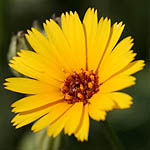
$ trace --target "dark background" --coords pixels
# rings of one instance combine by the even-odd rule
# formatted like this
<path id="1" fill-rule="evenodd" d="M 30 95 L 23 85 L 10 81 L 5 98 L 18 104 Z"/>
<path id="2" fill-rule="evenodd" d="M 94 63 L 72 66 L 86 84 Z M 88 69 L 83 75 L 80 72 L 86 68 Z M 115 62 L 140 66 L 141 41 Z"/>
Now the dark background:
<path id="1" fill-rule="evenodd" d="M 150 82 L 149 78 L 150 74 L 149 64 L 150 52 L 150 4 L 149 0 L 78 0 L 74 1 L 68 0 L 65 1 L 61 0 L 0 0 L 0 150 L 31 150 L 30 146 L 22 148 L 20 142 L 26 133 L 30 133 L 30 129 L 31 125 L 16 130 L 11 124 L 10 121 L 14 115 L 11 111 L 10 104 L 23 95 L 4 90 L 2 84 L 5 78 L 12 76 L 8 66 L 7 54 L 11 36 L 21 30 L 25 31 L 31 27 L 34 20 L 37 20 L 41 23 L 50 18 L 54 12 L 58 17 L 62 12 L 71 10 L 74 11 L 76 10 L 82 19 L 87 7 L 93 7 L 98 9 L 99 17 L 104 16 L 108 16 L 114 22 L 123 21 L 126 25 L 125 30 L 121 38 L 130 35 L 134 38 L 134 49 L 138 54 L 137 58 L 146 60 L 146 66 L 144 70 L 136 74 L 137 80 L 136 86 L 127 89 L 126 92 L 133 96 L 134 100 L 134 103 L 130 109 L 126 110 L 116 110 L 112 112 L 109 112 L 107 118 L 108 120 L 119 137 L 126 150 L 150 150 L 150 104 L 149 100 L 150 96 L 149 92 L 150 90 Z M 106 135 L 103 123 L 99 123 L 95 121 L 92 121 L 90 129 L 89 141 L 85 143 L 78 142 L 72 137 L 67 139 L 64 143 L 61 149 L 66 150 L 86 149 L 89 150 L 103 150 L 112 149 Z"/>

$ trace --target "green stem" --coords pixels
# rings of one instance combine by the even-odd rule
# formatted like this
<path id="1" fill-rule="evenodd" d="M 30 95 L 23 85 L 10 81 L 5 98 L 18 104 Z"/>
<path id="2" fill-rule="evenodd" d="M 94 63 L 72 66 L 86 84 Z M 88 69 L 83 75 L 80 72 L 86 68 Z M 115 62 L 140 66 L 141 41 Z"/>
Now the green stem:
<path id="1" fill-rule="evenodd" d="M 47 131 L 46 129 L 38 133 L 36 133 L 35 138 L 35 149 L 38 150 L 59 150 L 62 143 L 63 137 L 62 133 L 60 134 L 55 138 L 50 137 L 47 135 Z"/>
<path id="2" fill-rule="evenodd" d="M 106 129 L 108 134 L 107 133 L 110 142 L 111 142 L 113 149 L 114 150 L 123 150 L 124 149 L 118 137 L 114 131 L 111 126 L 106 119 L 104 122 L 104 125 Z"/>
<path id="3" fill-rule="evenodd" d="M 63 136 L 61 132 L 54 140 L 52 150 L 59 150 L 62 143 L 62 140 Z"/>

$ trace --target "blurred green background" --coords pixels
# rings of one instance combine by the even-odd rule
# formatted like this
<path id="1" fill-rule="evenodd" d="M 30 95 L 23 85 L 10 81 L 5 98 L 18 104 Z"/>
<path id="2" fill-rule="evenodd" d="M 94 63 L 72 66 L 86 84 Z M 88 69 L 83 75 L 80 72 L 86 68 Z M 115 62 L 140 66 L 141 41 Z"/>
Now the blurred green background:
<path id="1" fill-rule="evenodd" d="M 123 33 L 122 38 L 131 34 L 134 39 L 135 44 L 134 49 L 138 54 L 137 58 L 145 60 L 147 65 L 144 70 L 136 74 L 137 78 L 137 85 L 124 91 L 133 96 L 134 100 L 134 103 L 130 109 L 126 110 L 117 110 L 108 113 L 108 120 L 119 137 L 126 150 L 150 150 L 150 104 L 149 100 L 150 96 L 150 79 L 149 81 L 150 73 L 149 65 L 150 53 L 150 5 L 149 0 L 75 0 L 65 0 L 67 1 L 59 0 L 0 0 L 0 98 L 1 102 L 0 107 L 0 150 L 29 150 L 33 148 L 24 144 L 22 149 L 20 145 L 21 138 L 23 138 L 26 133 L 30 133 L 30 129 L 31 125 L 16 130 L 11 124 L 10 121 L 14 115 L 11 111 L 10 104 L 22 96 L 21 94 L 17 94 L 9 91 L 4 90 L 2 84 L 7 76 L 8 77 L 13 76 L 8 66 L 7 55 L 10 40 L 12 35 L 17 34 L 17 32 L 23 30 L 24 32 L 31 27 L 34 20 L 37 20 L 41 23 L 52 16 L 54 13 L 58 16 L 65 11 L 72 10 L 72 11 L 76 10 L 82 18 L 88 7 L 98 8 L 99 16 L 107 16 L 112 19 L 112 22 L 118 21 L 123 21 L 126 25 L 125 30 Z M 61 150 L 70 150 L 83 149 L 92 150 L 90 149 L 99 150 L 110 150 L 112 149 L 107 138 L 103 124 L 92 120 L 90 130 L 89 141 L 85 143 L 78 142 L 74 137 L 66 138 L 67 140 L 62 144 Z"/>

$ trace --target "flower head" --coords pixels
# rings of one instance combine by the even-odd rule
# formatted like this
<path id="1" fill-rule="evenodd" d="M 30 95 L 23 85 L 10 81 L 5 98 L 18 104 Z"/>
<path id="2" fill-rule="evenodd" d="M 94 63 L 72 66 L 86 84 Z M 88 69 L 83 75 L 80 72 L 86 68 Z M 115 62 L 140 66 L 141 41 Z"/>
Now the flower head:
<path id="1" fill-rule="evenodd" d="M 46 35 L 42 34 L 34 28 L 26 34 L 26 38 L 34 50 L 35 51 L 21 50 L 10 62 L 11 67 L 28 78 L 15 77 L 6 79 L 5 88 L 17 92 L 29 95 L 12 104 L 13 112 L 18 113 L 12 120 L 13 125 L 18 128 L 35 121 L 31 129 L 36 132 L 48 126 L 48 135 L 55 137 L 64 129 L 64 132 L 69 135 L 74 134 L 78 140 L 83 141 L 88 139 L 89 125 L 89 117 L 98 121 L 104 121 L 108 111 L 115 109 L 122 109 L 129 108 L 132 103 L 132 98 L 127 94 L 116 91 L 126 88 L 135 84 L 135 77 L 131 76 L 134 73 L 143 69 L 144 64 L 144 60 L 133 61 L 136 55 L 131 49 L 133 45 L 133 40 L 130 36 L 122 40 L 117 44 L 123 30 L 124 26 L 122 22 L 111 25 L 111 21 L 106 17 L 98 20 L 97 11 L 93 9 L 88 9 L 84 17 L 83 22 L 81 22 L 77 13 L 66 13 L 61 15 L 61 27 L 53 20 L 47 20 L 44 24 L 44 28 Z"/>

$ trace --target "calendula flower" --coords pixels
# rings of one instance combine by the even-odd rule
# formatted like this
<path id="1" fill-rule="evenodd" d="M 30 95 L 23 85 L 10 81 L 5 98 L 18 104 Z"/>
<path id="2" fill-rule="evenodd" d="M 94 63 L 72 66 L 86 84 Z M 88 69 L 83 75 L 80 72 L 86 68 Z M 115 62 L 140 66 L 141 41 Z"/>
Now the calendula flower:
<path id="1" fill-rule="evenodd" d="M 133 45 L 133 40 L 130 36 L 122 40 L 117 44 L 118 41 L 124 28 L 123 22 L 115 23 L 111 26 L 111 21 L 106 17 L 98 20 L 97 11 L 93 9 L 88 9 L 84 17 L 83 22 L 81 22 L 77 13 L 70 12 L 61 15 L 61 27 L 53 20 L 47 20 L 44 24 L 45 35 L 33 28 L 31 31 L 27 30 L 26 38 L 34 50 L 35 51 L 21 50 L 10 62 L 10 66 L 17 71 L 30 78 L 16 77 L 6 79 L 5 88 L 15 92 L 23 93 L 29 95 L 12 104 L 12 112 L 18 113 L 12 120 L 13 125 L 19 128 L 32 122 L 36 121 L 31 128 L 35 133 L 48 126 L 48 135 L 55 137 L 64 129 L 64 132 L 69 135 L 74 134 L 78 140 L 83 141 L 88 139 L 89 127 L 89 117 L 98 121 L 104 121 L 106 117 L 107 112 L 114 109 L 122 109 L 129 108 L 132 103 L 132 97 L 127 94 L 118 91 L 128 87 L 134 85 L 136 78 L 130 75 L 136 72 L 143 69 L 144 61 L 142 60 L 133 61 L 136 55 L 131 49 Z"/>

